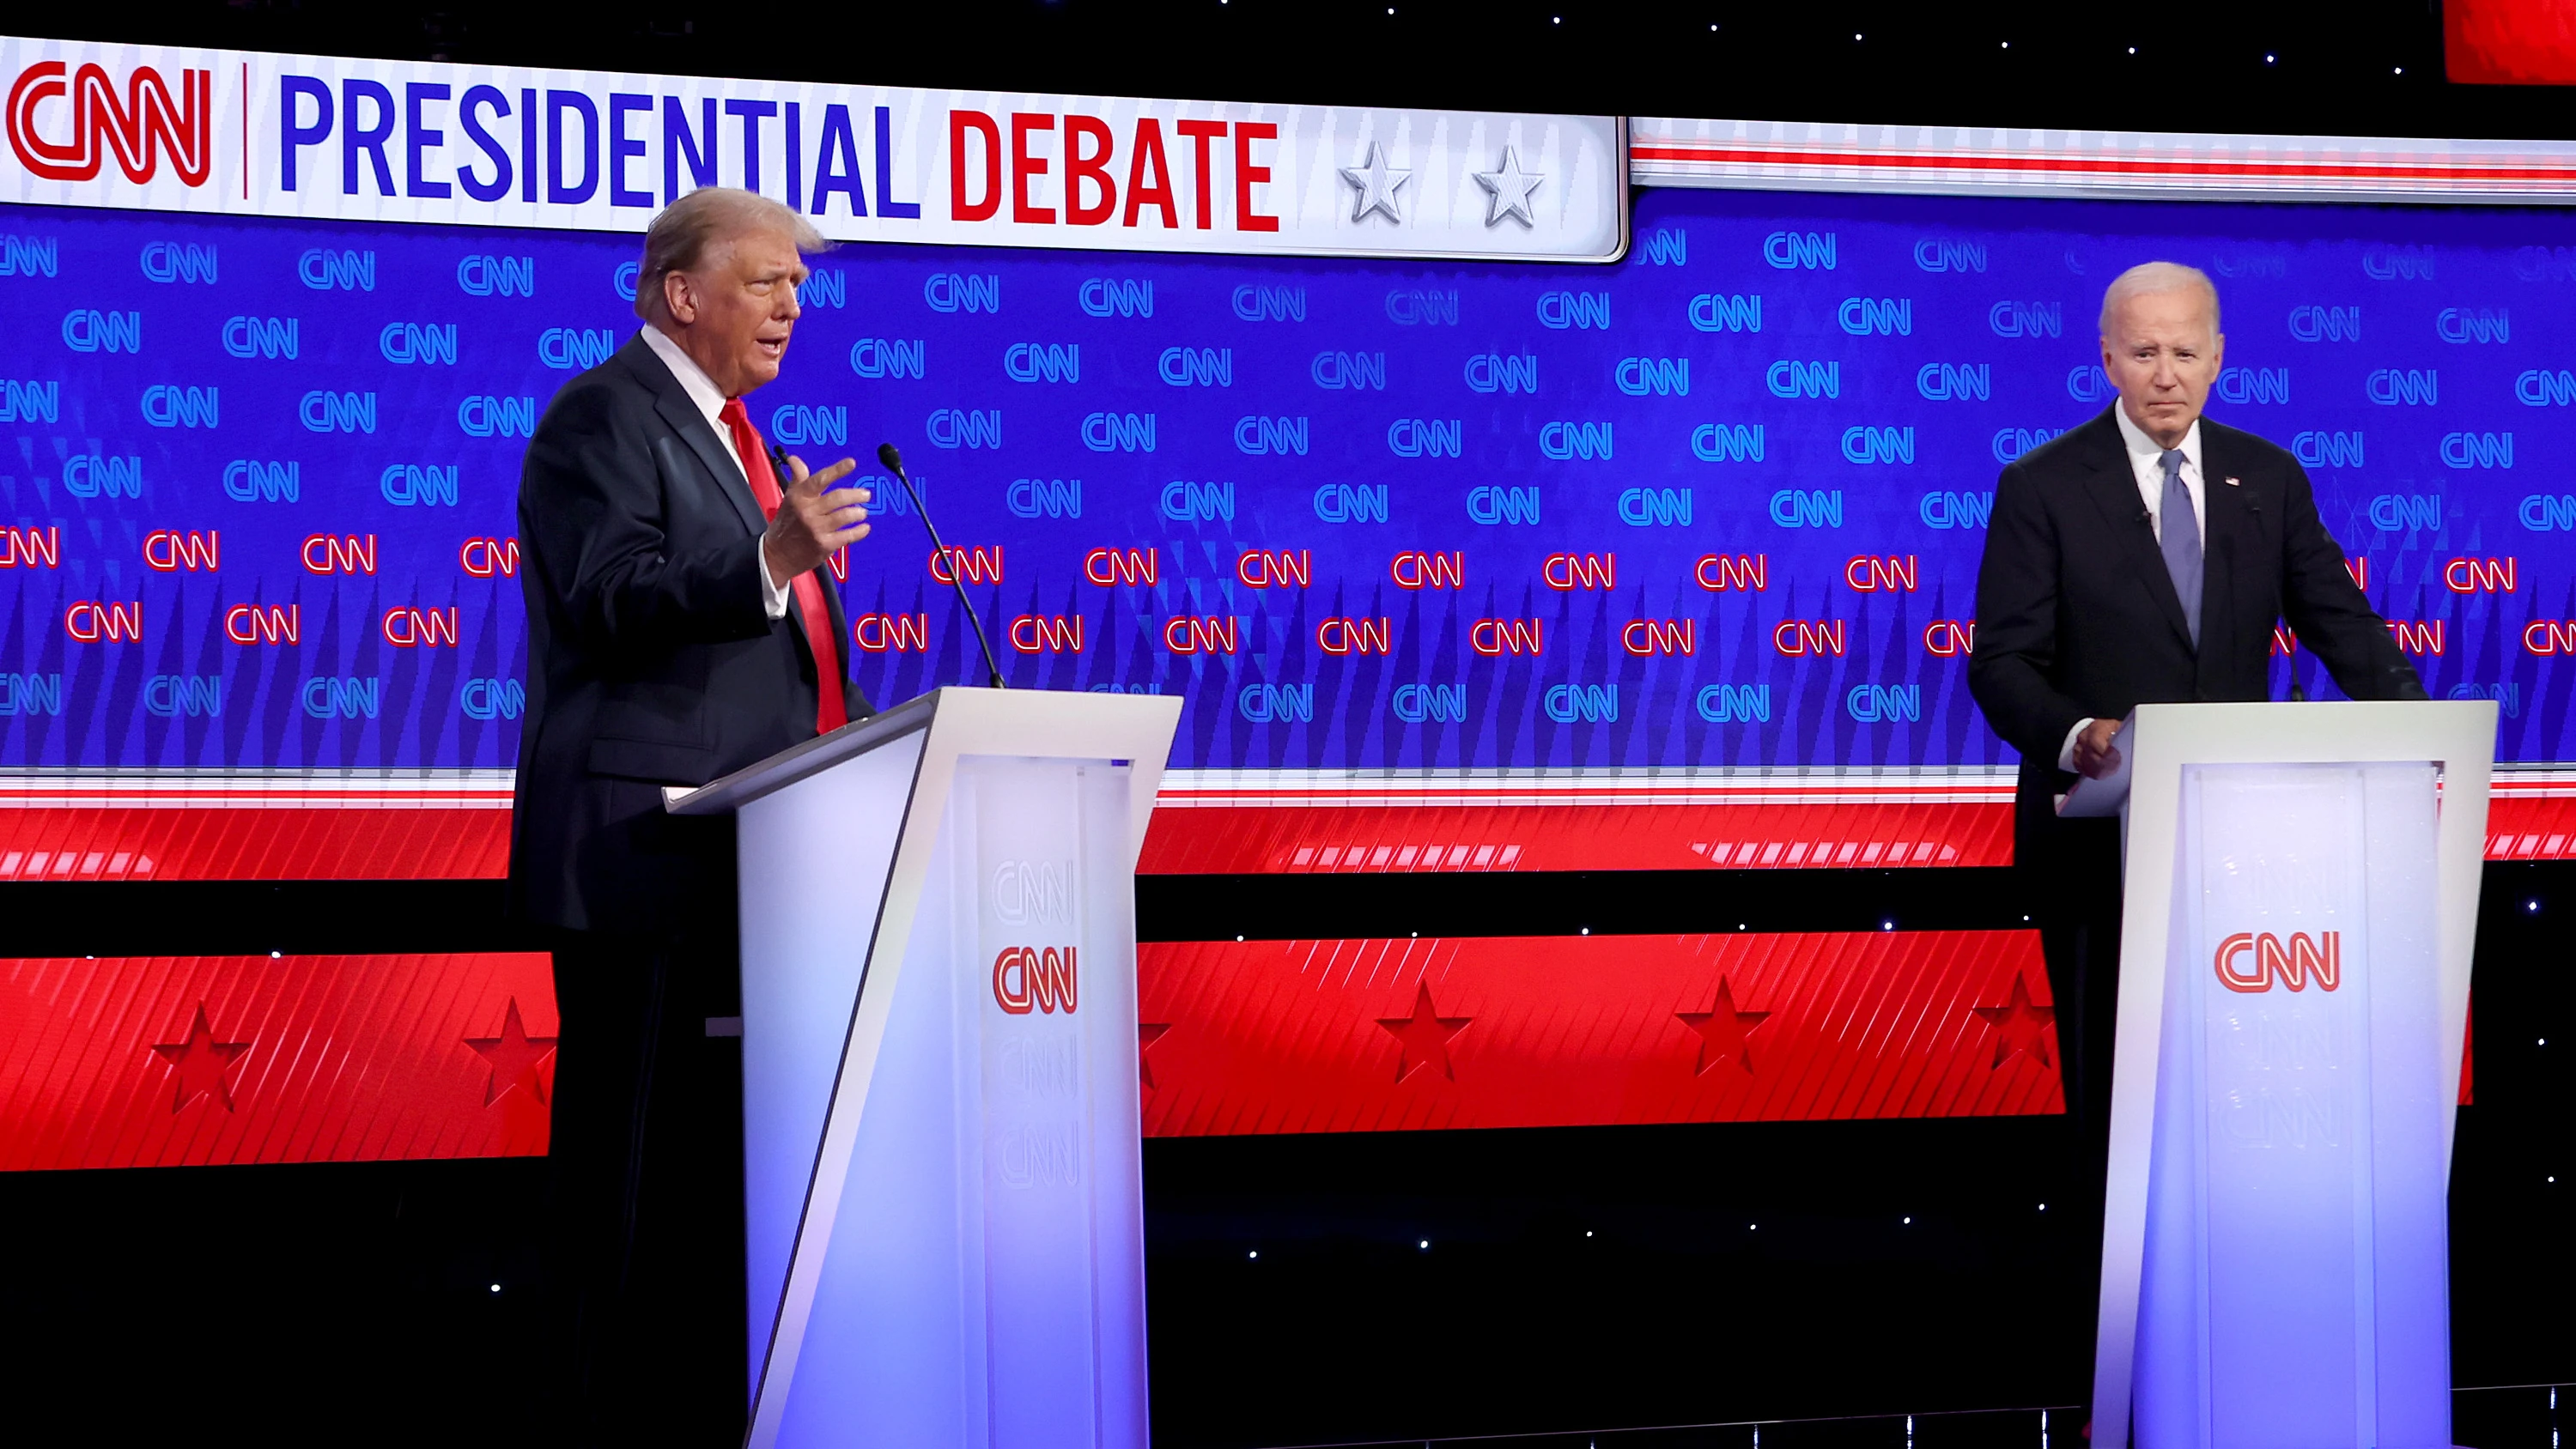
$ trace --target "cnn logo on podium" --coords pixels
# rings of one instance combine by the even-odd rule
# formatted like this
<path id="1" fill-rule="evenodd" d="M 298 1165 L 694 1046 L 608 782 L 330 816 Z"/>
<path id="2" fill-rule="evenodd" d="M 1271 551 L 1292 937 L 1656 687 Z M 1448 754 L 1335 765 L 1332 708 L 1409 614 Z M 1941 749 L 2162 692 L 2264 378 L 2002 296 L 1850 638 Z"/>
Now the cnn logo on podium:
<path id="1" fill-rule="evenodd" d="M 1069 1014 L 1075 1012 L 1077 1001 L 1076 949 L 1072 947 L 1017 947 L 1006 947 L 996 955 L 993 970 L 993 991 L 997 1004 L 1009 1015 L 1025 1015 L 1035 1011 L 1051 1014 L 1059 1010 Z"/>
<path id="2" fill-rule="evenodd" d="M 2291 933 L 2286 940 L 2273 933 L 2238 932 L 2223 939 L 2216 952 L 2214 964 L 2218 979 L 2228 990 L 2248 994 L 2268 992 L 2278 983 L 2295 992 L 2304 990 L 2312 978 L 2323 991 L 2334 992 L 2340 985 L 2340 932 L 2326 930 L 2313 939 L 2306 933 Z M 2253 958 L 2250 971 L 2246 968 L 2247 957 Z"/>

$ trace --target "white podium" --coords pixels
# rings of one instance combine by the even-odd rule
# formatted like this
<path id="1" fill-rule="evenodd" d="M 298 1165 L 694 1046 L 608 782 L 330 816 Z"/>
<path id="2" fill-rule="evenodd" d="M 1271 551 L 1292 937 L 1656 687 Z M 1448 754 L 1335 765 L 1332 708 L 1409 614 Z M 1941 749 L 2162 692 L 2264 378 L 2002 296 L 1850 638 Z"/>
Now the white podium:
<path id="1" fill-rule="evenodd" d="M 668 801 L 675 813 L 735 813 L 739 834 L 751 1446 L 908 1445 L 1140 1449 L 1148 1442 L 1132 873 L 1180 712 L 1177 697 L 944 688 Z"/>
<path id="2" fill-rule="evenodd" d="M 2124 910 L 2094 1406 L 2095 1444 L 2119 1445 L 2127 1422 L 2140 1449 L 2445 1449 L 2451 1445 L 2446 1201 L 2496 722 L 2493 702 L 2143 704 L 2136 713 L 2126 814 Z"/>

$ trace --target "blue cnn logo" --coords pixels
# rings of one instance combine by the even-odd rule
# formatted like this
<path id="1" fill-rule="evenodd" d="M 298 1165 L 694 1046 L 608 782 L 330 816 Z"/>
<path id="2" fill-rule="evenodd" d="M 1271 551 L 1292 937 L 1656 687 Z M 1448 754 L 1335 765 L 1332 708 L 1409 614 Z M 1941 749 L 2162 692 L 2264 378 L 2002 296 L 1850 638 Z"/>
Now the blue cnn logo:
<path id="1" fill-rule="evenodd" d="M 1915 460 L 1915 434 L 1912 426 L 1898 427 L 1853 426 L 1841 434 L 1841 452 L 1846 461 L 1857 464 L 1912 464 Z"/>
<path id="2" fill-rule="evenodd" d="M 1614 366 L 1613 381 L 1620 391 L 1630 396 L 1687 396 L 1690 390 L 1689 359 L 1630 357 L 1621 360 Z M 1535 358 L 1532 358 L 1532 390 L 1535 389 Z"/>
<path id="3" fill-rule="evenodd" d="M 472 437 L 524 438 L 531 436 L 539 417 L 538 402 L 532 397 L 503 397 L 480 395 L 461 399 L 457 414 L 460 429 Z"/>
<path id="4" fill-rule="evenodd" d="M 776 409 L 770 417 L 770 436 L 779 443 L 792 446 L 846 446 L 849 435 L 846 405 L 817 406 L 789 404 Z"/>
<path id="5" fill-rule="evenodd" d="M 997 314 L 1001 309 L 1001 286 L 999 276 L 990 274 L 935 273 L 925 279 L 922 293 L 925 304 L 935 312 Z"/>
<path id="6" fill-rule="evenodd" d="M 1157 416 L 1153 414 L 1095 412 L 1086 416 L 1079 426 L 1080 437 L 1086 447 L 1095 452 L 1151 452 L 1156 450 Z"/>
<path id="7" fill-rule="evenodd" d="M 317 390 L 305 393 L 298 404 L 298 417 L 308 430 L 319 433 L 375 433 L 378 419 L 377 395 L 373 392 L 340 392 Z"/>
<path id="8" fill-rule="evenodd" d="M 2444 308 L 2436 317 L 2435 330 L 2440 341 L 2457 344 L 2509 343 L 2511 332 L 2508 308 Z"/>
<path id="9" fill-rule="evenodd" d="M 1233 290 L 1231 300 L 1234 313 L 1239 319 L 1250 322 L 1283 321 L 1305 322 L 1309 304 L 1304 286 L 1260 285 L 1242 285 Z"/>
<path id="10" fill-rule="evenodd" d="M 141 346 L 141 320 L 139 311 L 106 312 L 95 309 L 76 309 L 66 314 L 60 327 L 64 345 L 77 352 L 138 353 Z"/>
<path id="11" fill-rule="evenodd" d="M 924 427 L 925 438 L 933 446 L 945 449 L 989 449 L 1001 447 L 1002 437 L 1002 413 L 998 410 L 969 410 L 949 408 L 935 410 L 926 416 Z"/>
<path id="12" fill-rule="evenodd" d="M 1863 683 L 1847 691 L 1845 705 L 1850 718 L 1859 723 L 1912 722 L 1920 719 L 1920 685 L 1883 686 Z"/>
<path id="13" fill-rule="evenodd" d="M 1771 691 L 1769 685 L 1745 685 L 1711 684 L 1700 688 L 1695 697 L 1695 710 L 1705 722 L 1716 724 L 1731 723 L 1768 723 L 1771 717 Z"/>
<path id="14" fill-rule="evenodd" d="M 1919 270 L 1929 273 L 1985 273 L 1989 257 L 1987 243 L 1953 238 L 1928 237 L 1917 240 L 1911 255 Z"/>
<path id="15" fill-rule="evenodd" d="M 1271 417 L 1254 415 L 1240 418 L 1233 428 L 1233 439 L 1238 451 L 1251 456 L 1305 456 L 1309 450 L 1309 419 L 1303 416 L 1289 417 Z"/>
<path id="16" fill-rule="evenodd" d="M 1397 718 L 1408 723 L 1461 723 L 1468 717 L 1468 692 L 1466 686 L 1407 684 L 1396 687 L 1391 696 L 1390 709 Z"/>
<path id="17" fill-rule="evenodd" d="M 228 462 L 221 477 L 224 490 L 229 498 L 242 502 L 300 502 L 300 463 L 237 459 Z"/>
<path id="18" fill-rule="evenodd" d="M 1082 311 L 1093 317 L 1150 318 L 1154 315 L 1154 284 L 1151 280 L 1093 277 L 1084 280 L 1077 289 L 1077 301 Z"/>
<path id="19" fill-rule="evenodd" d="M 140 399 L 140 411 L 145 423 L 155 427 L 213 428 L 219 425 L 218 388 L 157 385 L 144 390 Z"/>
<path id="20" fill-rule="evenodd" d="M 2360 340 L 2361 332 L 2361 307 L 2304 305 L 2292 308 L 2287 317 L 2288 332 L 2293 339 L 2304 342 L 2347 342 Z"/>
<path id="21" fill-rule="evenodd" d="M 2359 467 L 2364 465 L 2365 449 L 2363 431 L 2323 431 L 2309 430 L 2294 435 L 2292 450 L 2298 461 L 2306 467 Z"/>
<path id="22" fill-rule="evenodd" d="M 2409 533 L 2441 529 L 2444 519 L 2443 499 L 2440 495 L 2381 494 L 2371 499 L 2365 510 L 2370 525 L 2379 531 Z"/>
<path id="23" fill-rule="evenodd" d="M 2100 364 L 2085 364 L 2071 369 L 2067 378 L 2067 390 L 2070 398 L 2080 403 L 2097 404 L 2105 401 L 2117 393 Z"/>
<path id="24" fill-rule="evenodd" d="M 1775 269 L 1835 270 L 1837 266 L 1837 233 L 1826 233 L 1776 231 L 1766 235 L 1761 247 L 1763 259 Z"/>
<path id="25" fill-rule="evenodd" d="M 387 324 L 379 333 L 379 350 L 385 361 L 399 365 L 454 365 L 458 359 L 458 334 L 455 324 L 428 324 L 398 322 Z"/>
<path id="26" fill-rule="evenodd" d="M 1460 319 L 1459 295 L 1457 290 L 1418 290 L 1398 289 L 1386 293 L 1383 309 L 1391 323 L 1408 326 L 1457 326 Z"/>
<path id="27" fill-rule="evenodd" d="M 2526 529 L 2537 532 L 2576 531 L 2576 495 L 2537 495 L 2529 495 L 2521 501 L 2518 511 L 2519 520 Z"/>
<path id="28" fill-rule="evenodd" d="M 222 679 L 209 675 L 157 675 L 145 680 L 143 702 L 148 713 L 161 718 L 220 717 L 222 710 Z"/>
<path id="29" fill-rule="evenodd" d="M 304 285 L 315 290 L 344 290 L 372 292 L 376 288 L 377 264 L 375 252 L 313 248 L 302 253 L 297 260 L 297 275 Z"/>
<path id="30" fill-rule="evenodd" d="M 414 506 L 453 507 L 459 499 L 460 466 L 394 464 L 386 467 L 379 476 L 380 495 L 390 504 L 407 507 Z"/>
<path id="31" fill-rule="evenodd" d="M 1542 514 L 1542 495 L 1539 487 L 1481 485 L 1470 490 L 1466 497 L 1466 511 L 1471 521 L 1481 525 L 1526 525 L 1540 522 Z"/>
<path id="32" fill-rule="evenodd" d="M 2519 373 L 2515 383 L 2515 395 L 2520 402 L 2533 407 L 2567 406 L 2576 402 L 2576 374 L 2566 370 L 2534 370 Z"/>
<path id="33" fill-rule="evenodd" d="M 1542 426 L 1538 434 L 1541 453 L 1551 460 L 1609 461 L 1613 456 L 1613 424 L 1609 422 L 1583 422 L 1551 421 Z"/>
<path id="34" fill-rule="evenodd" d="M 2213 388 L 2222 400 L 2237 405 L 2258 405 L 2287 404 L 2290 399 L 2290 376 L 2288 368 L 2231 368 L 2222 369 Z"/>
<path id="35" fill-rule="evenodd" d="M 374 719 L 378 717 L 381 698 L 381 680 L 376 678 L 334 677 L 315 677 L 306 680 L 300 693 L 303 710 L 309 717 L 326 720 Z"/>
<path id="36" fill-rule="evenodd" d="M 1987 401 L 1991 394 L 1991 364 L 1954 364 L 1926 363 L 1916 372 L 1916 385 L 1919 396 L 1932 401 Z"/>
<path id="37" fill-rule="evenodd" d="M 1838 309 L 1837 320 L 1842 330 L 1853 336 L 1910 336 L 1912 331 L 1911 299 L 1853 297 L 1844 300 Z"/>
<path id="38" fill-rule="evenodd" d="M 1463 419 L 1444 419 L 1399 418 L 1390 424 L 1386 435 L 1387 445 L 1395 456 L 1407 458 L 1438 457 L 1456 458 L 1463 456 Z"/>
<path id="39" fill-rule="evenodd" d="M 0 717 L 33 716 L 60 716 L 63 708 L 63 677 L 59 672 L 47 674 L 0 673 Z"/>
<path id="40" fill-rule="evenodd" d="M 1319 521 L 1330 524 L 1357 524 L 1384 523 L 1389 519 L 1389 485 L 1359 485 L 1332 483 L 1319 486 L 1312 496 L 1312 508 Z"/>
<path id="41" fill-rule="evenodd" d="M 617 345 L 615 334 L 607 329 L 578 329 L 557 327 L 540 332 L 537 345 L 537 356 L 542 365 L 555 370 L 587 370 L 601 365 L 615 352 Z"/>
<path id="42" fill-rule="evenodd" d="M 2513 434 L 2455 432 L 2444 435 L 2439 444 L 2439 455 L 2445 466 L 2456 469 L 2509 469 L 2513 468 Z"/>
<path id="43" fill-rule="evenodd" d="M 1993 503 L 1993 492 L 1934 491 L 1925 493 L 1918 504 L 1918 517 L 1925 527 L 1941 530 L 1966 529 L 1984 529 L 1990 525 Z"/>
<path id="44" fill-rule="evenodd" d="M 1079 383 L 1081 370 L 1079 344 L 1044 344 L 1023 342 L 1010 345 L 1004 352 L 1004 373 L 1010 380 L 1023 383 Z"/>
<path id="45" fill-rule="evenodd" d="M 218 282 L 218 252 L 213 244 L 155 242 L 144 245 L 138 259 L 145 279 L 158 283 L 212 284 Z"/>
<path id="46" fill-rule="evenodd" d="M 2061 434 L 2063 430 L 2045 429 L 2004 428 L 1997 431 L 1991 441 L 1991 450 L 1996 462 L 2009 464 L 2046 442 Z"/>
<path id="47" fill-rule="evenodd" d="M 1692 326 L 1702 332 L 1757 333 L 1762 330 L 1762 298 L 1757 294 L 1723 294 L 1707 293 L 1692 297 L 1686 313 Z"/>
<path id="48" fill-rule="evenodd" d="M 2372 403 L 2385 406 L 2433 406 L 2439 403 L 2438 369 L 2380 369 L 2369 374 L 2365 383 L 2366 396 Z"/>
<path id="49" fill-rule="evenodd" d="M 1845 513 L 1843 492 L 1837 491 L 1779 490 L 1772 495 L 1768 504 L 1770 518 L 1775 525 L 1796 528 L 1823 527 L 1839 528 L 1843 526 Z"/>
<path id="50" fill-rule="evenodd" d="M 2062 309 L 2059 303 L 2008 301 L 1994 303 L 1988 313 L 1989 326 L 1994 335 L 2004 338 L 2035 338 L 2056 339 L 2062 335 Z"/>
<path id="51" fill-rule="evenodd" d="M 1160 508 L 1164 518 L 1178 522 L 1233 522 L 1236 506 L 1235 484 L 1229 481 L 1203 483 L 1183 480 L 1167 484 L 1159 497 Z"/>
<path id="52" fill-rule="evenodd" d="M 467 295 L 482 297 L 530 298 L 536 294 L 536 265 L 534 257 L 475 254 L 460 258 L 455 274 L 458 286 Z M 621 291 L 626 300 L 633 300 L 634 277 L 625 275 Z"/>
<path id="53" fill-rule="evenodd" d="M 871 379 L 922 379 L 925 375 L 926 339 L 891 339 L 870 337 L 853 342 L 849 358 L 852 371 L 860 377 Z"/>
<path id="54" fill-rule="evenodd" d="M 300 323 L 295 318 L 266 318 L 238 315 L 228 319 L 221 328 L 220 337 L 225 351 L 233 357 L 244 359 L 296 360 L 300 346 Z"/>
<path id="55" fill-rule="evenodd" d="M 1384 391 L 1387 385 L 1386 353 L 1382 352 L 1323 351 L 1316 354 L 1310 365 L 1310 378 L 1317 387 L 1329 390 Z"/>
<path id="56" fill-rule="evenodd" d="M 1622 491 L 1615 503 L 1621 522 L 1638 527 L 1659 527 L 1690 526 L 1693 521 L 1694 494 L 1691 488 L 1633 488 Z"/>
<path id="57" fill-rule="evenodd" d="M 1535 354 L 1515 354 L 1485 353 L 1468 356 L 1463 368 L 1463 380 L 1471 390 L 1481 394 L 1533 394 L 1538 390 L 1539 360 Z"/>
<path id="58" fill-rule="evenodd" d="M 0 277 L 21 276 L 55 277 L 58 273 L 59 257 L 58 238 L 51 236 L 6 235 L 0 235 Z"/>
<path id="59" fill-rule="evenodd" d="M 144 493 L 142 458 L 132 455 L 114 456 L 94 454 L 74 454 L 61 460 L 61 481 L 66 491 L 79 498 L 142 498 Z"/>
<path id="60" fill-rule="evenodd" d="M 1005 491 L 1005 505 L 1014 516 L 1025 519 L 1079 518 L 1082 514 L 1082 481 L 1078 479 L 1019 478 L 1007 485 Z M 1231 496 L 1225 500 L 1226 515 L 1231 518 Z"/>
<path id="61" fill-rule="evenodd" d="M 1599 723 L 1616 722 L 1618 718 L 1618 689 L 1616 685 L 1584 685 L 1558 684 L 1549 687 L 1542 696 L 1543 709 L 1551 720 L 1560 723 Z"/>
<path id="62" fill-rule="evenodd" d="M 1692 454 L 1704 463 L 1759 462 L 1764 460 L 1765 442 L 1764 425 L 1705 423 L 1695 429 L 1691 438 Z"/>
<path id="63" fill-rule="evenodd" d="M 0 423 L 52 423 L 58 420 L 61 384 L 57 381 L 0 380 Z"/>
<path id="64" fill-rule="evenodd" d="M 1552 291 L 1540 294 L 1536 304 L 1536 316 L 1541 325 L 1554 330 L 1607 330 L 1611 325 L 1611 295 L 1606 292 Z"/>
<path id="65" fill-rule="evenodd" d="M 1173 346 L 1165 349 L 1157 359 L 1157 372 L 1163 382 L 1174 387 L 1229 387 L 1233 385 L 1234 356 L 1231 348 L 1214 349 Z"/>
<path id="66" fill-rule="evenodd" d="M 459 692 L 459 708 L 467 717 L 479 720 L 514 720 L 520 717 L 525 705 L 524 685 L 516 679 L 480 677 L 466 680 Z"/>
<path id="67" fill-rule="evenodd" d="M 1238 694 L 1238 710 L 1242 718 L 1253 723 L 1307 723 L 1313 719 L 1313 686 L 1309 684 L 1283 685 L 1255 684 L 1244 687 Z"/>
<path id="68" fill-rule="evenodd" d="M 1645 237 L 1643 247 L 1637 252 L 1636 263 L 1640 265 L 1667 266 L 1682 266 L 1687 264 L 1688 252 L 1687 230 L 1658 228 Z"/>
<path id="69" fill-rule="evenodd" d="M 1766 385 L 1773 395 L 1786 399 L 1838 398 L 1840 389 L 1839 363 L 1835 361 L 1809 362 L 1782 360 L 1772 364 L 1765 374 Z"/>

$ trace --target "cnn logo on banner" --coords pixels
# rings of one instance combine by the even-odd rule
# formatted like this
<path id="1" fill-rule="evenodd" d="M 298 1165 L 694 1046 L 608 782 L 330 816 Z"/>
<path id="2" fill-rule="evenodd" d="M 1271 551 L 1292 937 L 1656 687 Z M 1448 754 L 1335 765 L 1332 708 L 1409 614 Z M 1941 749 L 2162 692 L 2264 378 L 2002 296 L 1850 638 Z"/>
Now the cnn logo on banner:
<path id="1" fill-rule="evenodd" d="M 1003 948 L 994 959 L 993 990 L 998 1005 L 1009 1015 L 1026 1015 L 1033 1011 L 1074 1013 L 1077 1000 L 1076 950 L 1072 947 L 1037 948 L 1023 946 Z"/>
<path id="2" fill-rule="evenodd" d="M 2215 955 L 2215 969 L 2220 983 L 2233 992 L 2251 994 L 2269 992 L 2277 981 L 2292 991 L 2302 991 L 2312 977 L 2323 991 L 2334 992 L 2340 985 L 2340 932 L 2324 931 L 2313 940 L 2305 933 L 2292 933 L 2285 942 L 2276 934 L 2237 932 L 2223 939 Z M 2246 957 L 2252 956 L 2252 970 L 2246 970 Z"/>
<path id="3" fill-rule="evenodd" d="M 110 153 L 128 180 L 140 185 L 154 180 L 165 148 L 179 178 L 191 187 L 204 184 L 210 172 L 212 130 L 211 71 L 191 68 L 178 72 L 177 96 L 154 67 L 136 67 L 129 77 L 125 96 L 120 98 L 104 67 L 88 62 L 71 72 L 61 60 L 26 67 L 12 85 L 7 100 L 6 127 L 9 143 L 19 162 L 35 176 L 61 181 L 92 181 Z"/>

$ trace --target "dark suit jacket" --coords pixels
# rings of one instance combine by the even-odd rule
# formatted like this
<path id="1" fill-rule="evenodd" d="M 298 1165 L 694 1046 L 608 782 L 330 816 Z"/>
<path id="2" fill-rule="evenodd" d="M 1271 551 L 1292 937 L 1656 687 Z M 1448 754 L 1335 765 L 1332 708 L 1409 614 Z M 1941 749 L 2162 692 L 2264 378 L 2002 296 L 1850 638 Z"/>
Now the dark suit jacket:
<path id="1" fill-rule="evenodd" d="M 529 441 L 518 507 L 530 657 L 512 836 L 510 897 L 518 913 L 566 928 L 651 932 L 710 927 L 733 919 L 735 870 L 731 819 L 670 817 L 663 809 L 662 786 L 703 784 L 814 735 L 818 677 L 796 608 L 774 622 L 766 616 L 759 547 L 766 523 L 745 479 L 670 370 L 639 337 L 559 391 Z M 824 686 L 843 689 L 852 719 L 871 711 L 844 676 Z M 834 630 L 848 637 L 836 589 L 824 588 Z"/>
<path id="2" fill-rule="evenodd" d="M 1999 479 L 1979 581 L 1970 688 L 1990 723 L 2022 756 L 2017 795 L 2017 845 L 2026 855 L 2054 826 L 2053 799 L 2077 778 L 2055 768 L 2066 734 L 2083 717 L 2122 719 L 2137 703 L 2266 700 L 2273 628 L 2283 618 L 2345 693 L 2356 699 L 2421 699 L 2423 686 L 2344 567 L 2344 555 L 2319 520 L 2309 479 L 2288 451 L 2249 433 L 2201 419 L 2206 561 L 2199 648 L 2195 650 L 2112 413 L 2107 411 L 2008 465 Z"/>

